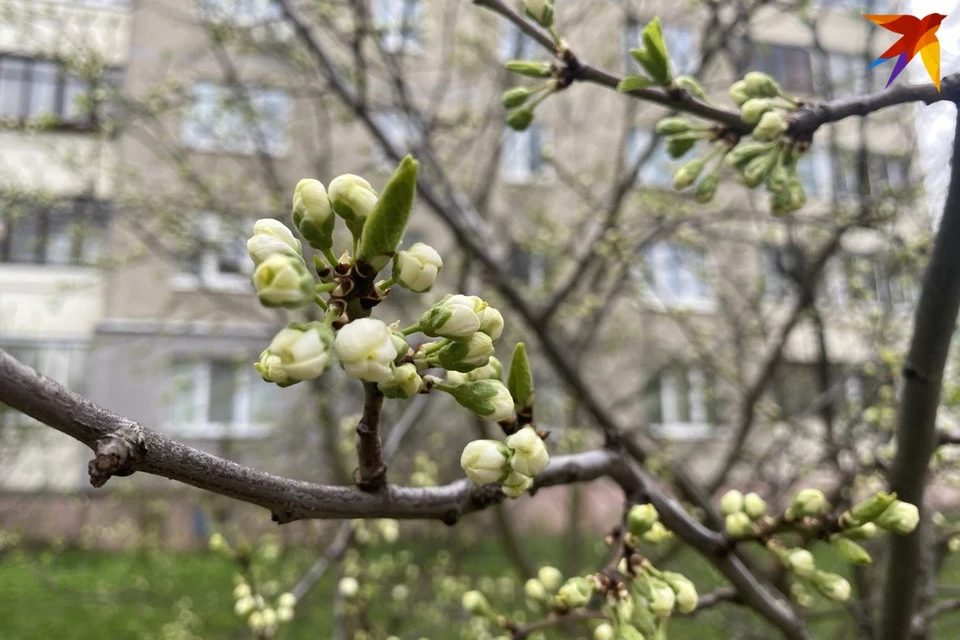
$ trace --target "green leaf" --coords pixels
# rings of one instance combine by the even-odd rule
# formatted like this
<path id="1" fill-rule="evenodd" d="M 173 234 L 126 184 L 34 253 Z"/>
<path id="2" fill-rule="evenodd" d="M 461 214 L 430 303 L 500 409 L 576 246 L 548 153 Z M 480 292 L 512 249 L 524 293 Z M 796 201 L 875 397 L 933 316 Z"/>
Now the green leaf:
<path id="1" fill-rule="evenodd" d="M 403 237 L 412 207 L 416 191 L 417 161 L 407 154 L 402 160 L 400 164 L 385 186 L 379 197 L 378 201 L 365 224 L 357 258 L 358 262 L 366 263 L 373 272 L 362 275 L 372 277 L 386 266 L 392 258 Z"/>
<path id="2" fill-rule="evenodd" d="M 656 82 L 649 78 L 642 76 L 629 76 L 620 81 L 617 87 L 617 91 L 624 93 L 641 90 L 657 84 Z"/>
<path id="3" fill-rule="evenodd" d="M 510 369 L 507 381 L 507 387 L 514 400 L 518 412 L 522 410 L 532 408 L 534 395 L 534 384 L 532 372 L 526 352 L 524 343 L 520 342 L 516 345 L 512 356 Z"/>
<path id="4" fill-rule="evenodd" d="M 670 82 L 669 61 L 660 24 L 659 18 L 655 18 L 642 30 L 642 39 L 646 53 L 646 62 L 645 67 L 650 75 L 661 85 L 666 85 Z"/>

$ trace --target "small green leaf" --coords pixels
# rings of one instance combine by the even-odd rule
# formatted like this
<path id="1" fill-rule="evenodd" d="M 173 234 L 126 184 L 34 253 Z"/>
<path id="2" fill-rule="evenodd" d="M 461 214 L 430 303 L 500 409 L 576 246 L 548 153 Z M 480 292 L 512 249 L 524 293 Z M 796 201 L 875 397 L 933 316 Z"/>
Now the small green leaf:
<path id="1" fill-rule="evenodd" d="M 542 78 L 551 77 L 553 74 L 552 66 L 548 63 L 535 61 L 517 60 L 506 62 L 505 67 L 509 71 L 530 77 L 535 77 Z"/>
<path id="2" fill-rule="evenodd" d="M 674 79 L 674 84 L 687 91 L 692 95 L 703 101 L 708 101 L 706 94 L 701 85 L 693 78 L 689 76 L 679 76 Z"/>
<path id="3" fill-rule="evenodd" d="M 655 18 L 642 30 L 642 36 L 647 62 L 645 67 L 650 74 L 659 84 L 664 85 L 670 82 L 669 61 L 660 24 L 659 18 Z"/>
<path id="4" fill-rule="evenodd" d="M 385 186 L 364 227 L 357 258 L 359 262 L 365 263 L 374 273 L 365 275 L 372 277 L 386 266 L 392 258 L 403 237 L 412 207 L 416 190 L 417 162 L 408 154 L 403 159 L 398 167 Z"/>
<path id="5" fill-rule="evenodd" d="M 516 344 L 512 357 L 507 382 L 507 387 L 515 403 L 518 412 L 532 407 L 534 395 L 534 384 L 532 372 L 523 342 Z"/>
<path id="6" fill-rule="evenodd" d="M 629 76 L 620 81 L 617 87 L 617 91 L 624 93 L 641 90 L 657 84 L 656 82 L 649 78 L 642 76 Z"/>

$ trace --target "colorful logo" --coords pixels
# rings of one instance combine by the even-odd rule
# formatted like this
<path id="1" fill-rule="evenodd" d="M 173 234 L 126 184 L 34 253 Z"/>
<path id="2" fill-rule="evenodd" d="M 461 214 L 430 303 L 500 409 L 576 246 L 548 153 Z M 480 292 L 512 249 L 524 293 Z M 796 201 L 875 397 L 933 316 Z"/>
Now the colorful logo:
<path id="1" fill-rule="evenodd" d="M 940 46 L 936 34 L 941 23 L 946 16 L 942 14 L 932 13 L 921 19 L 911 15 L 863 15 L 867 19 L 888 30 L 903 36 L 868 67 L 871 68 L 892 59 L 897 59 L 894 69 L 886 85 L 888 87 L 919 52 L 926 68 L 938 91 L 940 90 Z"/>

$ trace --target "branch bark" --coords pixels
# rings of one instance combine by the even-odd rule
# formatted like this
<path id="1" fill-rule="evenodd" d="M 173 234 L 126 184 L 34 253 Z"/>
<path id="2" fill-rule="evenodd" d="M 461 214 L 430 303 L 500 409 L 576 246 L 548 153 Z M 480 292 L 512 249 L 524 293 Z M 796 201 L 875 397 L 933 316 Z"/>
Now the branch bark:
<path id="1" fill-rule="evenodd" d="M 357 440 L 358 468 L 355 473 L 355 481 L 360 489 L 369 492 L 377 492 L 385 486 L 387 467 L 383 460 L 382 443 L 379 432 L 380 417 L 384 396 L 375 383 L 365 382 L 364 387 L 365 398 L 363 414 L 356 428 Z"/>
<path id="2" fill-rule="evenodd" d="M 908 637 L 916 603 L 923 549 L 922 541 L 929 518 L 923 517 L 923 504 L 930 458 L 937 443 L 936 417 L 940 399 L 942 378 L 960 307 L 960 255 L 955 248 L 960 245 L 960 126 L 956 127 L 954 139 L 950 185 L 944 210 L 923 282 L 914 322 L 913 336 L 903 368 L 904 383 L 898 415 L 897 450 L 889 477 L 890 489 L 896 492 L 901 500 L 917 505 L 921 511 L 920 525 L 909 536 L 891 536 L 889 558 L 882 610 L 881 640 L 902 640 Z"/>

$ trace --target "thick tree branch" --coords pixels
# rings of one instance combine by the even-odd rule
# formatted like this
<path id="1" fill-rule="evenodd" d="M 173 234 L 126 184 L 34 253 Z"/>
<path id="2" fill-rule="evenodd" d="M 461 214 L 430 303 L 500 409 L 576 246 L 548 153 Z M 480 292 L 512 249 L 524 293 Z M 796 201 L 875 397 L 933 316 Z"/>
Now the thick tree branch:
<path id="1" fill-rule="evenodd" d="M 942 378 L 960 307 L 960 255 L 955 248 L 960 245 L 960 125 L 955 132 L 950 183 L 946 203 L 922 286 L 916 313 L 910 348 L 903 366 L 903 386 L 898 416 L 897 449 L 889 478 L 890 488 L 903 500 L 917 505 L 923 512 L 930 457 L 937 443 L 936 417 L 940 399 Z M 919 526 L 909 536 L 891 536 L 888 568 L 882 610 L 881 639 L 886 640 L 902 640 L 908 637 L 916 603 L 923 549 L 922 542 L 928 518 L 921 517 Z"/>

